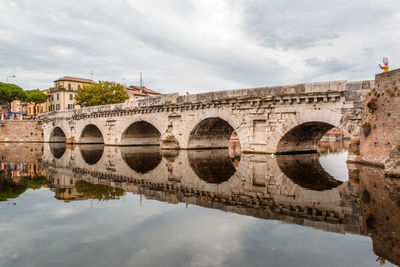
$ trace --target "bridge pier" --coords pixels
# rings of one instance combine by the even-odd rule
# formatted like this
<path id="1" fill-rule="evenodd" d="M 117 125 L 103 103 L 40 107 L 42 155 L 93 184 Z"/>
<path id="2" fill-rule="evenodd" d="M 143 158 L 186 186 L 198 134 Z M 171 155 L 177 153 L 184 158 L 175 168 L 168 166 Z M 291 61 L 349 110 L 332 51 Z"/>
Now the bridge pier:
<path id="1" fill-rule="evenodd" d="M 361 124 L 362 130 L 358 144 L 355 144 L 355 153 L 351 156 L 351 160 L 356 162 L 369 164 L 379 166 L 384 168 L 386 174 L 390 176 L 400 177 L 400 68 L 386 73 L 376 74 L 375 81 L 376 86 L 370 90 L 363 104 L 365 108 Z"/>

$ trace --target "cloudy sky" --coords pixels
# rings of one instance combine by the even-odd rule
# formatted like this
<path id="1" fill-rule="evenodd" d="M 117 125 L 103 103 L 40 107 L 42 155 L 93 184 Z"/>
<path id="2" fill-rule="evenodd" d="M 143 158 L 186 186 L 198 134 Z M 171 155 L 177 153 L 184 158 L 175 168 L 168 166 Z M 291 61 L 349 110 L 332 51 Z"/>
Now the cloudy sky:
<path id="1" fill-rule="evenodd" d="M 26 89 L 39 88 L 44 89 L 53 85 L 52 81 L 65 75 L 90 78 L 92 70 L 94 80 L 112 80 L 132 85 L 139 82 L 139 72 L 143 72 L 144 82 L 147 87 L 167 93 L 188 91 L 193 93 L 215 90 L 329 80 L 354 80 L 373 79 L 383 56 L 389 57 L 391 69 L 400 67 L 400 0 L 337 0 L 333 1 L 289 0 L 168 0 L 160 1 L 118 0 L 64 1 L 40 0 L 0 0 L 0 81 L 5 82 L 8 75 L 17 75 L 8 79 Z"/>
<path id="2" fill-rule="evenodd" d="M 27 266 L 37 267 L 92 266 L 102 267 L 115 266 L 154 266 L 173 267 L 177 266 L 198 267 L 225 266 L 233 267 L 246 266 L 295 266 L 299 267 L 318 266 L 378 266 L 370 237 L 322 231 L 294 224 L 287 224 L 271 220 L 263 220 L 227 212 L 190 205 L 186 209 L 185 204 L 172 205 L 162 202 L 143 199 L 141 206 L 139 196 L 128 194 L 120 200 L 110 201 L 73 201 L 68 204 L 54 198 L 54 192 L 43 188 L 39 190 L 28 190 L 18 198 L 0 203 L 0 265 L 4 267 Z M 385 266 L 394 266 L 387 262 Z"/>

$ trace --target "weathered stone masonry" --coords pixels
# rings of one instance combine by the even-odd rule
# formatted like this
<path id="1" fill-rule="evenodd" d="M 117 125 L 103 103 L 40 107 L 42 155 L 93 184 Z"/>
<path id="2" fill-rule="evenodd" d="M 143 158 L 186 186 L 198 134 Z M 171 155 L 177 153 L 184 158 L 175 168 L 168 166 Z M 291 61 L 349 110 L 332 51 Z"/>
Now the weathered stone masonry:
<path id="1" fill-rule="evenodd" d="M 123 104 L 92 107 L 75 110 L 50 113 L 40 116 L 43 126 L 44 142 L 102 143 L 109 145 L 161 145 L 161 149 L 187 149 L 227 147 L 229 138 L 233 131 L 237 132 L 243 152 L 277 153 L 315 151 L 320 138 L 332 127 L 338 127 L 355 136 L 359 134 L 359 127 L 362 115 L 363 101 L 367 92 L 374 87 L 374 81 L 349 82 L 345 81 L 313 83 L 223 91 L 183 96 L 172 94 L 135 101 L 129 101 Z"/>
<path id="2" fill-rule="evenodd" d="M 0 121 L 0 143 L 3 142 L 43 142 L 43 136 L 42 127 L 38 121 L 18 121 L 20 120 L 9 121 L 3 120 L 5 121 Z"/>
<path id="3" fill-rule="evenodd" d="M 396 176 L 400 176 L 400 68 L 389 72 L 376 75 L 375 80 L 376 80 L 375 87 L 372 87 L 366 98 L 364 105 L 365 107 L 364 115 L 361 123 L 362 129 L 362 133 L 360 137 L 360 145 L 358 153 L 353 156 L 353 160 L 362 163 L 367 163 L 384 167 L 386 174 Z"/>

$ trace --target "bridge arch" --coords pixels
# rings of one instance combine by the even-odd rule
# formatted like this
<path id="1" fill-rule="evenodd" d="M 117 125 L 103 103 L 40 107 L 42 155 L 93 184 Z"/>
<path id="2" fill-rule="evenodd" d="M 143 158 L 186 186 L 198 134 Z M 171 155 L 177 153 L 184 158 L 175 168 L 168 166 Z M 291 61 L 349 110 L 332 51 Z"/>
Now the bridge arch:
<path id="1" fill-rule="evenodd" d="M 52 131 L 50 135 L 49 142 L 52 143 L 65 143 L 67 138 L 66 137 L 65 132 L 59 127 L 55 127 Z"/>
<path id="2" fill-rule="evenodd" d="M 80 145 L 79 148 L 82 158 L 88 165 L 93 165 L 100 161 L 101 157 L 102 158 L 104 151 L 104 144 L 82 144 L 84 145 Z"/>
<path id="3" fill-rule="evenodd" d="M 187 154 L 189 164 L 196 176 L 202 180 L 209 184 L 220 184 L 227 181 L 236 173 L 236 169 L 233 164 L 227 150 L 224 149 L 220 150 L 215 150 L 211 151 L 207 150 L 189 150 Z"/>
<path id="4" fill-rule="evenodd" d="M 124 162 L 133 170 L 138 173 L 143 174 L 147 173 L 157 168 L 157 166 L 161 163 L 162 159 L 161 151 L 160 147 L 153 146 L 141 147 L 137 146 L 131 147 L 126 146 L 121 148 L 121 155 Z"/>
<path id="5" fill-rule="evenodd" d="M 281 134 L 277 141 L 275 152 L 278 154 L 316 152 L 318 144 L 322 137 L 331 129 L 335 127 L 341 129 L 345 128 L 341 126 L 342 119 L 342 115 L 331 111 L 311 110 L 313 111 L 304 111 L 301 115 L 300 119 L 291 123 L 292 124 L 283 125 L 280 129 Z"/>
<path id="6" fill-rule="evenodd" d="M 67 148 L 65 143 L 58 142 L 60 143 L 50 143 L 49 146 L 51 152 L 54 158 L 59 159 L 63 156 L 66 151 Z"/>
<path id="7" fill-rule="evenodd" d="M 307 155 L 277 155 L 276 158 L 278 165 L 280 169 L 284 174 L 287 177 L 294 183 L 302 188 L 310 190 L 321 191 L 329 190 L 339 186 L 344 183 L 336 179 L 325 170 L 320 163 L 319 159 L 317 154 L 309 154 Z"/>
<path id="8" fill-rule="evenodd" d="M 194 127 L 190 133 L 188 143 L 188 148 L 192 149 L 201 148 L 199 149 L 210 148 L 227 148 L 229 140 L 231 136 L 235 129 L 225 120 L 219 117 L 211 117 L 202 120 Z"/>
<path id="9" fill-rule="evenodd" d="M 160 145 L 161 135 L 160 131 L 152 124 L 146 121 L 142 120 L 141 121 L 137 121 L 129 125 L 123 133 L 121 139 L 121 144 L 124 145 Z"/>
<path id="10" fill-rule="evenodd" d="M 292 153 L 313 152 L 317 152 L 317 147 L 319 142 L 326 132 L 333 128 L 334 126 L 328 123 L 315 121 L 316 122 L 306 122 L 294 127 L 287 132 L 280 140 L 276 149 L 276 153 Z"/>
<path id="11" fill-rule="evenodd" d="M 100 130 L 96 125 L 92 124 L 87 124 L 83 129 L 80 136 L 79 143 L 86 144 L 104 144 L 104 140 L 103 135 Z"/>

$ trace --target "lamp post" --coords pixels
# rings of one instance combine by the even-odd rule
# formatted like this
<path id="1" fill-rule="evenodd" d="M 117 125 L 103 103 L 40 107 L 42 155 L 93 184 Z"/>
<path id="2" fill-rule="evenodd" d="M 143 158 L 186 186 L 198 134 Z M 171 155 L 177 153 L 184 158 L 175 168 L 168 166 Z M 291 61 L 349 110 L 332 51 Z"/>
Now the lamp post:
<path id="1" fill-rule="evenodd" d="M 6 80 L 8 84 L 8 79 L 10 78 L 14 78 L 17 76 L 15 75 L 10 75 L 6 76 Z"/>

